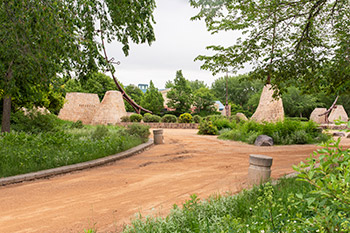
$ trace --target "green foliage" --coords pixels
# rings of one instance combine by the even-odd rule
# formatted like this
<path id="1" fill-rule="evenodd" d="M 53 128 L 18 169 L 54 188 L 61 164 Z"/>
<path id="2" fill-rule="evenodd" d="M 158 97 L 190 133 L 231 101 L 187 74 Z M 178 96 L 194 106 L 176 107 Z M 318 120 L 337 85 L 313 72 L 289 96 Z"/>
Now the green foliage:
<path id="1" fill-rule="evenodd" d="M 131 135 L 121 128 L 114 126 L 105 126 L 109 131 L 108 135 L 96 136 L 93 141 L 92 135 L 96 134 L 97 130 L 95 126 L 86 127 L 79 129 L 72 129 L 68 128 L 69 122 L 60 122 L 56 125 L 60 125 L 60 130 L 53 132 L 43 132 L 36 134 L 21 132 L 16 132 L 0 134 L 0 177 L 4 177 L 42 170 L 62 166 L 88 161 L 117 153 L 138 145 L 145 140 L 136 134 Z"/>
<path id="2" fill-rule="evenodd" d="M 91 139 L 94 140 L 100 140 L 108 136 L 109 136 L 109 129 L 104 125 L 98 125 L 91 135 Z"/>
<path id="3" fill-rule="evenodd" d="M 179 71 L 177 71 L 173 86 L 172 86 L 170 91 L 167 93 L 167 97 L 169 100 L 168 104 L 167 102 L 168 107 L 175 109 L 176 109 L 174 114 L 179 115 L 186 112 L 190 112 L 192 103 L 193 103 L 193 98 L 191 88 L 189 85 L 187 80 L 183 77 L 182 72 L 180 69 Z"/>
<path id="4" fill-rule="evenodd" d="M 40 112 L 34 111 L 29 111 L 27 115 L 25 115 L 23 111 L 19 111 L 15 113 L 14 113 L 11 120 L 13 125 L 13 129 L 18 132 L 22 132 L 31 133 L 35 134 L 43 132 L 56 132 L 60 130 L 58 126 L 60 120 L 58 119 L 56 115 L 50 114 L 41 114 Z"/>
<path id="5" fill-rule="evenodd" d="M 126 89 L 124 89 L 128 96 L 136 103 L 141 104 L 141 101 L 144 95 L 144 94 L 141 90 L 141 89 L 134 85 L 129 85 L 124 88 Z M 126 109 L 127 112 L 133 112 L 134 110 L 134 109 L 130 104 L 125 101 L 124 100 Z"/>
<path id="6" fill-rule="evenodd" d="M 117 87 L 112 78 L 102 73 L 100 73 L 94 72 L 94 73 L 86 75 L 79 80 L 75 79 L 70 79 L 64 84 L 64 88 L 66 92 L 76 92 L 91 93 L 98 94 L 100 100 L 101 102 L 106 92 L 110 90 L 116 90 Z"/>
<path id="7" fill-rule="evenodd" d="M 350 1 L 302 1 L 294 2 L 289 0 L 273 1 L 256 1 L 252 0 L 242 1 L 238 0 L 224 1 L 190 0 L 192 6 L 199 9 L 199 13 L 191 20 L 204 20 L 208 29 L 212 34 L 221 31 L 237 31 L 243 35 L 236 40 L 236 44 L 225 47 L 220 45 L 207 46 L 208 50 L 214 51 L 214 55 L 208 56 L 198 56 L 196 60 L 204 61 L 203 69 L 211 70 L 214 74 L 242 68 L 248 64 L 252 66 L 252 76 L 277 85 L 279 90 L 285 88 L 284 84 L 298 83 L 301 87 L 315 92 L 320 89 L 326 89 L 329 93 L 348 92 L 350 83 L 350 64 L 349 60 L 350 52 L 348 45 L 350 38 L 350 33 L 348 29 L 350 25 L 348 10 L 350 6 Z"/>
<path id="8" fill-rule="evenodd" d="M 189 85 L 190 86 L 193 93 L 202 88 L 208 88 L 208 86 L 203 82 L 205 81 L 195 80 L 193 81 L 188 81 Z"/>
<path id="9" fill-rule="evenodd" d="M 301 194 L 297 195 L 299 202 L 307 206 L 308 211 L 313 213 L 311 217 L 300 216 L 299 222 L 303 225 L 305 230 L 311 231 L 332 232 L 350 232 L 350 211 L 349 207 L 350 203 L 350 165 L 349 167 L 350 155 L 350 149 L 343 149 L 339 146 L 340 138 L 336 142 L 326 143 L 323 148 L 312 154 L 305 165 L 302 161 L 297 167 L 293 168 L 300 173 L 298 176 L 300 180 L 307 182 L 313 186 L 315 190 L 305 195 Z"/>
<path id="10" fill-rule="evenodd" d="M 133 124 L 129 125 L 128 124 L 126 131 L 129 135 L 131 135 L 136 136 L 141 138 L 144 142 L 147 141 L 150 134 L 150 130 L 149 132 L 150 127 L 149 126 L 136 123 Z"/>
<path id="11" fill-rule="evenodd" d="M 215 101 L 214 100 L 214 96 L 209 88 L 203 87 L 194 92 L 194 102 L 193 104 L 195 108 L 195 112 L 198 113 L 202 112 L 200 111 L 205 111 L 211 113 L 216 111 L 214 105 Z"/>
<path id="12" fill-rule="evenodd" d="M 146 122 L 159 122 L 161 121 L 161 117 L 157 115 L 153 115 L 149 113 L 146 113 L 143 118 L 143 121 Z"/>
<path id="13" fill-rule="evenodd" d="M 10 0 L 0 3 L 0 18 L 1 22 L 0 33 L 0 62 L 0 85 L 3 97 L 10 100 L 14 99 L 20 107 L 26 107 L 27 103 L 32 105 L 40 102 L 51 87 L 57 88 L 59 78 L 74 71 L 76 77 L 83 78 L 92 73 L 104 68 L 114 70 L 113 66 L 107 63 L 101 50 L 101 42 L 96 39 L 101 37 L 109 42 L 116 40 L 122 44 L 124 54 L 128 55 L 130 40 L 135 43 L 150 43 L 155 40 L 153 28 L 154 21 L 152 13 L 155 8 L 155 0 L 135 0 L 132 5 L 127 1 L 120 2 L 105 0 L 69 0 L 55 1 L 51 0 L 41 1 Z M 7 119 L 11 111 L 9 104 L 2 110 L 7 113 L 2 115 L 5 122 L 2 126 L 8 132 L 10 123 Z M 99 84 L 94 81 L 93 86 Z"/>
<path id="14" fill-rule="evenodd" d="M 253 121 L 241 122 L 234 127 L 232 131 L 227 132 L 218 137 L 222 139 L 227 139 L 241 141 L 253 144 L 257 136 L 262 134 L 267 135 L 273 138 L 275 144 L 285 145 L 292 144 L 309 144 L 327 141 L 330 138 L 326 134 L 322 134 L 322 130 L 318 128 L 318 125 L 311 121 L 309 122 L 292 121 L 287 119 L 282 122 L 272 123 L 265 123 L 261 124 Z"/>
<path id="15" fill-rule="evenodd" d="M 194 115 L 196 116 L 193 116 L 193 121 L 196 123 L 200 123 L 202 121 L 202 117 L 198 115 Z"/>
<path id="16" fill-rule="evenodd" d="M 176 123 L 177 121 L 177 117 L 174 115 L 170 114 L 166 114 L 162 117 L 161 121 L 165 123 Z"/>
<path id="17" fill-rule="evenodd" d="M 162 95 L 158 90 L 158 89 L 154 87 L 154 85 L 152 81 L 150 81 L 150 85 L 142 99 L 141 102 L 142 107 L 143 107 L 151 111 L 155 114 L 160 114 L 161 110 L 165 109 L 164 108 L 164 100 Z"/>
<path id="18" fill-rule="evenodd" d="M 191 123 L 192 121 L 192 115 L 188 113 L 184 113 L 180 115 L 178 120 L 180 124 L 181 123 Z"/>
<path id="19" fill-rule="evenodd" d="M 225 196 L 216 195 L 211 197 L 207 200 L 201 200 L 195 195 L 191 195 L 190 200 L 186 201 L 181 208 L 175 204 L 170 214 L 164 218 L 156 218 L 148 217 L 143 219 L 139 218 L 133 221 L 131 226 L 127 226 L 124 232 L 131 233 L 144 232 L 142 233 L 161 232 L 236 232 L 240 233 L 253 232 L 291 232 L 295 229 L 299 232 L 308 232 L 303 230 L 303 225 L 299 225 L 298 217 L 300 213 L 304 214 L 311 215 L 304 204 L 298 205 L 299 209 L 294 208 L 293 200 L 296 200 L 296 193 L 305 194 L 312 191 L 312 186 L 303 182 L 299 182 L 294 179 L 282 179 L 275 187 L 268 184 L 264 186 L 258 186 L 249 191 L 245 191 L 233 196 L 229 195 Z"/>
<path id="20" fill-rule="evenodd" d="M 131 122 L 130 117 L 128 116 L 122 116 L 121 118 L 121 122 Z"/>
<path id="21" fill-rule="evenodd" d="M 141 122 L 142 118 L 143 119 L 142 115 L 138 114 L 132 114 L 130 117 L 130 121 L 133 122 Z"/>
<path id="22" fill-rule="evenodd" d="M 218 128 L 214 125 L 213 124 L 211 121 L 203 120 L 205 121 L 200 122 L 200 124 L 198 128 L 198 134 L 205 135 L 217 135 L 218 133 Z"/>
<path id="23" fill-rule="evenodd" d="M 81 120 L 77 120 L 76 122 L 72 123 L 71 128 L 74 129 L 74 128 L 79 129 L 83 128 L 84 126 Z"/>

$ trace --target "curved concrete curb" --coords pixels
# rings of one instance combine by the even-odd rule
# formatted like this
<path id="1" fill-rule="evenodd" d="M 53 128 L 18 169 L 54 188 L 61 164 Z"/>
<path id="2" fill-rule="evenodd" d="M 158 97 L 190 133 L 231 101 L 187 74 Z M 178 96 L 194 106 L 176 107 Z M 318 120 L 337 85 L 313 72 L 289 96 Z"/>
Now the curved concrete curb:
<path id="1" fill-rule="evenodd" d="M 51 169 L 19 175 L 3 178 L 0 179 L 0 186 L 3 186 L 11 184 L 38 179 L 45 178 L 62 174 L 80 170 L 86 169 L 103 165 L 122 159 L 126 158 L 139 153 L 155 144 L 151 138 L 149 141 L 130 149 L 123 152 L 98 159 L 77 164 L 69 165 Z"/>

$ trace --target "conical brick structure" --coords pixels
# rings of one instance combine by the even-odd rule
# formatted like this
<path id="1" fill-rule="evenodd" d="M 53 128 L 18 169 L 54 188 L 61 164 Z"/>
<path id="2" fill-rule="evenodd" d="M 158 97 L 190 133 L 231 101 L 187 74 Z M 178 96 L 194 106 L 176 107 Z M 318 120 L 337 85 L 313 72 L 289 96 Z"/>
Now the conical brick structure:
<path id="1" fill-rule="evenodd" d="M 118 91 L 107 91 L 104 97 L 93 118 L 91 124 L 95 125 L 98 124 L 112 124 L 119 123 L 121 117 L 127 115 L 125 108 L 124 102 L 121 93 Z"/>
<path id="2" fill-rule="evenodd" d="M 254 120 L 258 122 L 275 122 L 284 120 L 284 110 L 282 101 L 281 97 L 277 99 L 273 98 L 274 89 L 273 91 L 271 84 L 268 84 L 264 86 L 260 99 L 259 104 L 255 112 L 251 118 L 251 120 Z"/>
<path id="3" fill-rule="evenodd" d="M 348 120 L 348 116 L 343 106 L 341 105 L 336 105 L 336 107 L 332 109 L 332 110 L 328 118 L 328 119 L 330 123 L 334 123 L 335 120 L 339 120 L 347 122 Z"/>
<path id="4" fill-rule="evenodd" d="M 81 120 L 83 124 L 91 124 L 92 119 L 96 111 L 100 104 L 100 100 L 97 94 L 82 93 L 72 92 L 66 94 L 65 101 L 66 101 L 63 107 L 60 111 L 58 117 L 63 120 L 76 121 Z"/>
<path id="5" fill-rule="evenodd" d="M 310 120 L 311 120 L 319 124 L 323 124 L 328 123 L 327 121 L 327 117 L 326 115 L 320 116 L 319 115 L 324 113 L 328 110 L 325 108 L 315 108 L 311 114 L 310 116 Z"/>

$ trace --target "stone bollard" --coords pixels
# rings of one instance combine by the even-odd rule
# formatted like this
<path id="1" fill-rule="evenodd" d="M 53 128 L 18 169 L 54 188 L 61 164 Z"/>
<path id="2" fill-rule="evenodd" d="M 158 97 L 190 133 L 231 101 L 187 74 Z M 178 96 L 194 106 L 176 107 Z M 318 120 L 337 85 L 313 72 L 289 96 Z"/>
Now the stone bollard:
<path id="1" fill-rule="evenodd" d="M 163 144 L 164 142 L 163 133 L 163 129 L 156 129 L 158 130 L 153 130 L 154 140 L 154 144 Z"/>
<path id="2" fill-rule="evenodd" d="M 251 154 L 249 157 L 249 163 L 250 163 L 248 171 L 248 183 L 252 185 L 258 185 L 269 179 L 271 174 L 271 167 L 273 159 L 273 158 L 268 156 Z"/>

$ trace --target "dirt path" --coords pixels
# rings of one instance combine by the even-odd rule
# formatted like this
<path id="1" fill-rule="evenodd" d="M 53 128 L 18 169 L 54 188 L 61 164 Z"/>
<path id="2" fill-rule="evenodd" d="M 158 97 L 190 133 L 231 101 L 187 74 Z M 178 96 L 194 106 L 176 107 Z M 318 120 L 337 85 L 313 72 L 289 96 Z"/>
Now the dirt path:
<path id="1" fill-rule="evenodd" d="M 298 163 L 308 157 L 310 153 L 317 148 L 313 145 L 284 146 L 266 147 L 256 147 L 237 142 L 217 140 L 214 136 L 196 136 L 196 130 L 165 129 L 165 144 L 155 146 L 139 155 L 120 161 L 110 165 L 43 180 L 34 181 L 10 186 L 0 187 L 0 232 L 81 232 L 85 229 L 95 226 L 99 232 L 109 232 L 119 229 L 139 212 L 144 215 L 163 215 L 168 213 L 174 203 L 180 204 L 189 199 L 190 195 L 195 193 L 201 198 L 206 198 L 213 193 L 238 192 L 245 185 L 248 167 L 248 155 L 254 153 L 263 154 L 273 157 L 272 177 L 276 178 L 292 171 L 291 166 Z"/>

